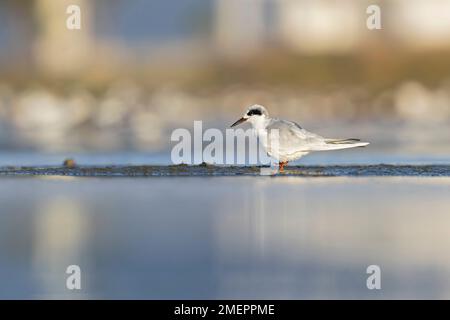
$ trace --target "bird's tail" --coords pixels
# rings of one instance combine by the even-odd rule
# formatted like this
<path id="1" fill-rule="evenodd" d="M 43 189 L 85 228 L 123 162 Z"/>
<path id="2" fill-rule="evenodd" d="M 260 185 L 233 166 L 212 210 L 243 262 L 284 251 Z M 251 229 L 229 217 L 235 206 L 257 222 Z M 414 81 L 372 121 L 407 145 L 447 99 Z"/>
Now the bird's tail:
<path id="1" fill-rule="evenodd" d="M 325 146 L 326 146 L 324 150 L 334 150 L 352 148 L 363 147 L 367 146 L 370 142 L 362 142 L 360 141 L 362 140 L 350 138 L 352 139 L 325 139 Z"/>

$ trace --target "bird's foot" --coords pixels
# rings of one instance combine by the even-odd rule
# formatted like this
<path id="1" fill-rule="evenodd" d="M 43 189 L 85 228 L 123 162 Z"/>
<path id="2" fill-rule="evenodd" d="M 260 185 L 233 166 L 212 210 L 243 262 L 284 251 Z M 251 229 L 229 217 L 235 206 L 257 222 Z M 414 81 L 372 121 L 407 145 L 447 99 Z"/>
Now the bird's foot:
<path id="1" fill-rule="evenodd" d="M 288 162 L 286 161 L 282 162 L 279 162 L 279 170 L 280 172 L 284 172 L 284 166 L 287 165 Z"/>

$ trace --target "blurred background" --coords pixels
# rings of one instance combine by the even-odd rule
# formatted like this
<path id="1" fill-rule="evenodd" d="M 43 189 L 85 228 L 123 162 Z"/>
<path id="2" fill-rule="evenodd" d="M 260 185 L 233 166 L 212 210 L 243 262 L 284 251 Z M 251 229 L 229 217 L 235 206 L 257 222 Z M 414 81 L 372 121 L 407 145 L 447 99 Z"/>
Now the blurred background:
<path id="1" fill-rule="evenodd" d="M 0 0 L 0 165 L 60 165 L 65 158 L 73 157 L 78 164 L 170 164 L 171 133 L 174 128 L 193 128 L 193 120 L 204 120 L 203 127 L 228 128 L 249 104 L 265 104 L 273 116 L 292 119 L 311 131 L 334 138 L 360 138 L 372 143 L 364 149 L 317 153 L 301 159 L 300 164 L 450 163 L 450 0 L 177 0 Z M 363 177 L 309 178 L 223 177 L 119 178 L 113 179 L 44 176 L 36 177 L 0 177 L 0 298 L 209 298 L 450 298 L 449 219 L 449 177 Z M 66 290 L 66 267 L 75 263 L 82 269 L 82 290 L 77 292 Z M 382 290 L 366 290 L 366 267 L 373 264 L 382 266 Z M 66 29 L 67 6 L 75 4 L 81 7 L 81 30 Z M 367 30 L 367 8 L 371 4 L 380 5 L 382 30 Z"/>
<path id="2" fill-rule="evenodd" d="M 225 128 L 240 116 L 246 106 L 256 103 L 266 105 L 273 116 L 295 120 L 308 130 L 334 137 L 357 137 L 373 142 L 366 153 L 350 151 L 322 154 L 305 159 L 313 162 L 340 163 L 354 152 L 353 162 L 449 162 L 450 156 L 450 2 L 446 0 L 341 0 L 180 0 L 175 3 L 162 0 L 2 0 L 0 7 L 0 164 L 52 164 L 71 154 L 86 162 L 168 163 L 170 159 L 170 132 L 177 127 L 192 128 L 194 120 L 204 120 L 204 127 Z M 66 29 L 66 7 L 75 3 L 81 7 L 81 30 Z M 381 30 L 368 30 L 366 9 L 372 3 L 381 7 Z"/>

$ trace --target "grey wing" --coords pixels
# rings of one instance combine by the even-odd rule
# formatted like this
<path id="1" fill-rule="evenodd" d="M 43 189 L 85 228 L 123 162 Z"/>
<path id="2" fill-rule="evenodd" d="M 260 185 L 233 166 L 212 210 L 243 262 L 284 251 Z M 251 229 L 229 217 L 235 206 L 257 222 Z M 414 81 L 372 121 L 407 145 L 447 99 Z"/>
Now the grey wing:
<path id="1" fill-rule="evenodd" d="M 277 129 L 279 134 L 279 148 L 281 153 L 287 154 L 296 152 L 301 151 L 305 151 L 314 150 L 316 146 L 324 144 L 325 139 L 319 135 L 310 132 L 300 127 L 297 123 L 285 120 L 275 119 L 267 126 L 267 130 Z"/>

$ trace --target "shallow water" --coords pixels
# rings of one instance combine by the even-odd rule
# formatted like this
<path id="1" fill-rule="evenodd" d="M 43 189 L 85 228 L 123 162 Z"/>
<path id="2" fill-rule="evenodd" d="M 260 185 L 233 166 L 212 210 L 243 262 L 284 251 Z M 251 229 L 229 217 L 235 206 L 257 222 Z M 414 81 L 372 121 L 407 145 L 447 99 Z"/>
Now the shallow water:
<path id="1" fill-rule="evenodd" d="M 126 178 L 116 179 L 49 176 L 45 177 L 4 177 L 0 179 L 0 298 L 328 298 L 450 298 L 450 239 L 448 232 L 450 225 L 450 177 L 345 177 L 323 178 L 285 177 L 278 179 L 262 177 L 208 177 L 141 179 Z M 78 264 L 82 271 L 82 290 L 78 292 L 66 290 L 66 266 Z M 381 290 L 368 290 L 366 286 L 366 267 L 373 264 L 381 266 Z"/>
<path id="2" fill-rule="evenodd" d="M 375 176 L 413 176 L 432 177 L 437 176 L 446 177 L 450 177 L 450 165 L 366 165 L 312 166 L 287 166 L 281 173 L 276 166 L 271 167 L 253 166 L 217 166 L 204 164 L 193 166 L 184 165 L 166 166 L 154 166 L 150 165 L 132 166 L 125 166 L 121 165 L 113 166 L 76 166 L 68 167 L 64 166 L 22 167 L 0 167 L 0 176 L 63 176 L 86 177 L 195 177 L 203 176 L 204 177 L 211 176 L 272 176 L 285 177 L 289 176 L 306 177 Z"/>

